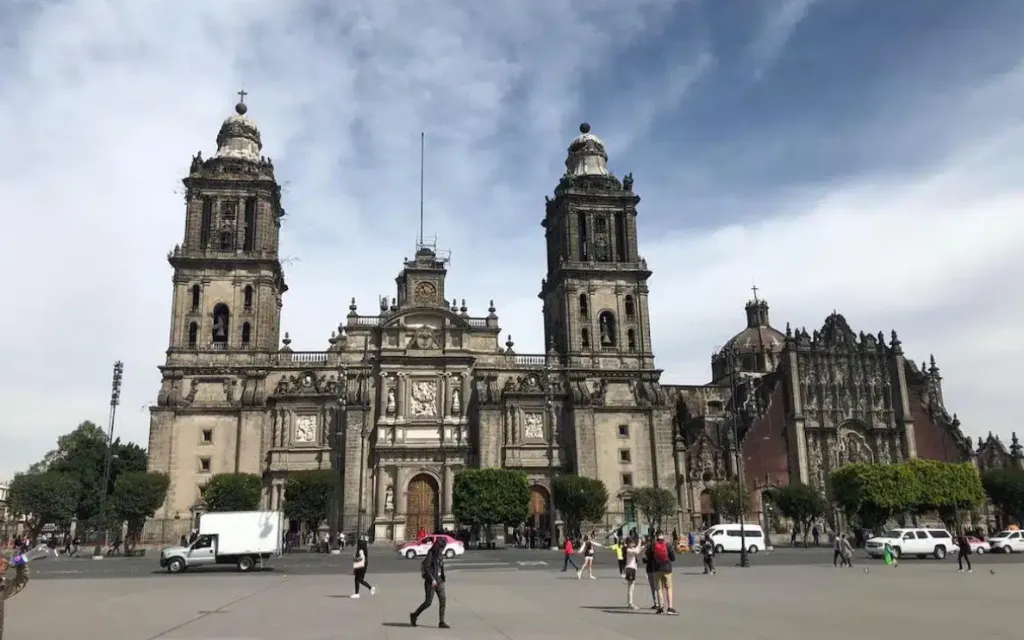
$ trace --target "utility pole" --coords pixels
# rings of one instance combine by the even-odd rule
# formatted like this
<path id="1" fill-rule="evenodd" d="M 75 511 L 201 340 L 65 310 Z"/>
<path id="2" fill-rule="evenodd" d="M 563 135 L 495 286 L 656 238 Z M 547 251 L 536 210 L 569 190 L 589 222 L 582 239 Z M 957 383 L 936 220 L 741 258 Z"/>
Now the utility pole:
<path id="1" fill-rule="evenodd" d="M 342 503 L 344 491 L 344 461 L 343 448 L 346 422 L 347 392 L 347 370 L 343 362 L 338 368 L 337 395 L 337 407 L 335 411 L 334 440 L 334 493 L 331 512 L 332 516 L 329 523 L 330 549 L 334 552 L 340 553 L 339 545 L 339 533 L 344 531 L 342 519 Z"/>

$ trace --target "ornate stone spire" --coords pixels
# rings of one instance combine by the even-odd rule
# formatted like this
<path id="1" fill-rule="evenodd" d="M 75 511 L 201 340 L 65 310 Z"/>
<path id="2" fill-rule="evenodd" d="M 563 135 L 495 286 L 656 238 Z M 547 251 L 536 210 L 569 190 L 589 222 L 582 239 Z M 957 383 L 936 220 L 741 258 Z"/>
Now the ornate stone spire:
<path id="1" fill-rule="evenodd" d="M 583 122 L 579 128 L 581 134 L 573 140 L 568 149 L 568 156 L 565 163 L 567 175 L 575 177 L 588 175 L 603 176 L 610 175 L 607 166 L 608 156 L 604 144 L 600 138 L 590 132 L 590 124 Z"/>
<path id="2" fill-rule="evenodd" d="M 244 102 L 245 90 L 238 92 L 241 100 L 235 107 L 235 115 L 229 117 L 223 122 L 217 137 L 218 150 L 215 157 L 239 159 L 257 163 L 261 160 L 262 143 L 259 130 L 253 122 L 246 116 L 247 106 Z"/>

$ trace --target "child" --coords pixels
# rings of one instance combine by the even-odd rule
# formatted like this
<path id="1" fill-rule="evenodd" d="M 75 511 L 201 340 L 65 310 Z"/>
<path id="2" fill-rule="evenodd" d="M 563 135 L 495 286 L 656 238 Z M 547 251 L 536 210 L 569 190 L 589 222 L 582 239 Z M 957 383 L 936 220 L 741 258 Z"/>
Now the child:
<path id="1" fill-rule="evenodd" d="M 621 579 L 625 577 L 625 568 L 626 564 L 625 553 L 624 554 L 626 548 L 625 543 L 621 542 L 617 539 L 616 539 L 610 549 L 615 552 Z"/>
<path id="2" fill-rule="evenodd" d="M 887 541 L 884 546 L 884 560 L 886 565 L 890 565 L 894 567 L 898 567 L 898 559 L 893 549 Z"/>

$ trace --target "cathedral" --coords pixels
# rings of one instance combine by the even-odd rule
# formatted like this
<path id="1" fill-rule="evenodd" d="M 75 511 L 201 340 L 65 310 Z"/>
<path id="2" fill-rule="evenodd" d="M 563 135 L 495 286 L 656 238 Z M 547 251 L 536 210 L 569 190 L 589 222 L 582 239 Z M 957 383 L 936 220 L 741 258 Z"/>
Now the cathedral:
<path id="1" fill-rule="evenodd" d="M 565 169 L 542 216 L 548 258 L 540 292 L 547 352 L 522 355 L 503 334 L 493 300 L 485 317 L 471 317 L 466 306 L 446 297 L 447 258 L 425 243 L 402 264 L 394 296 L 363 314 L 355 302 L 325 351 L 295 352 L 279 324 L 287 286 L 280 258 L 281 192 L 271 160 L 263 155 L 260 131 L 241 102 L 221 126 L 214 156 L 195 155 L 186 178 L 185 238 L 167 255 L 174 273 L 169 345 L 156 404 L 151 409 L 149 467 L 172 478 L 166 501 L 156 518 L 190 520 L 203 510 L 203 486 L 214 473 L 243 472 L 263 477 L 263 508 L 281 508 L 289 472 L 318 469 L 336 470 L 339 496 L 331 514 L 332 528 L 368 531 L 378 541 L 407 539 L 421 530 L 456 527 L 451 499 L 454 476 L 463 468 L 502 467 L 524 470 L 531 482 L 530 523 L 547 532 L 559 522 L 550 497 L 553 477 L 571 472 L 602 480 L 609 491 L 609 521 L 633 520 L 632 489 L 662 486 L 678 496 L 680 531 L 716 520 L 708 495 L 714 484 L 741 475 L 752 490 L 798 481 L 820 486 L 829 470 L 850 460 L 896 461 L 917 456 L 945 460 L 971 460 L 976 452 L 944 405 L 940 372 L 934 361 L 919 366 L 904 355 L 898 335 L 856 332 L 834 311 L 817 330 L 772 327 L 768 304 L 756 294 L 745 308 L 745 327 L 711 357 L 711 382 L 698 386 L 667 385 L 655 364 L 648 303 L 650 268 L 639 252 L 636 220 L 639 202 L 630 173 L 619 179 L 609 171 L 606 147 L 585 123 L 568 147 Z"/>

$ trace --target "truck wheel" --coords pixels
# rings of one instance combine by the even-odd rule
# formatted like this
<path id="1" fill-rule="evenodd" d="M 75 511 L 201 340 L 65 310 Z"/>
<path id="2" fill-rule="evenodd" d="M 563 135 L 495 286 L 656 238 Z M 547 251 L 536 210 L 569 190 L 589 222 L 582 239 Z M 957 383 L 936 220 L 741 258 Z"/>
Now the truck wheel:
<path id="1" fill-rule="evenodd" d="M 935 547 L 934 551 L 934 555 L 935 559 L 941 560 L 945 558 L 947 553 L 945 547 L 940 545 Z"/>
<path id="2" fill-rule="evenodd" d="M 1012 548 L 1008 545 L 1006 545 L 1002 547 L 1002 549 L 1003 553 L 1008 554 L 1012 553 Z"/>
<path id="3" fill-rule="evenodd" d="M 186 570 L 187 566 L 183 559 L 179 558 L 173 558 L 168 562 L 167 569 L 169 573 L 180 573 Z"/>
<path id="4" fill-rule="evenodd" d="M 748 549 L 748 553 L 753 554 L 757 554 L 759 550 L 757 546 L 758 545 L 750 545 Z"/>
<path id="5" fill-rule="evenodd" d="M 239 571 L 243 572 L 247 572 L 251 570 L 254 566 L 254 561 L 252 557 L 248 556 L 242 556 L 237 562 L 237 566 Z"/>

